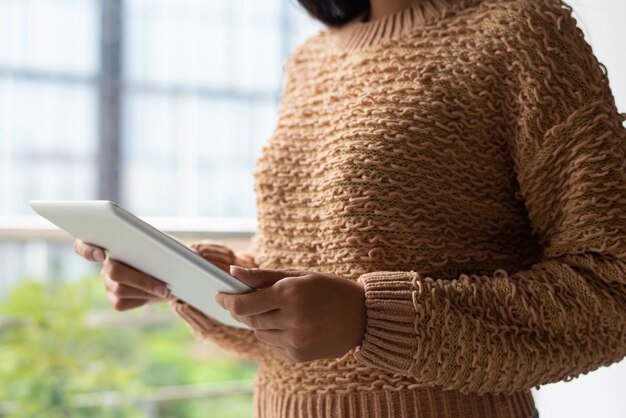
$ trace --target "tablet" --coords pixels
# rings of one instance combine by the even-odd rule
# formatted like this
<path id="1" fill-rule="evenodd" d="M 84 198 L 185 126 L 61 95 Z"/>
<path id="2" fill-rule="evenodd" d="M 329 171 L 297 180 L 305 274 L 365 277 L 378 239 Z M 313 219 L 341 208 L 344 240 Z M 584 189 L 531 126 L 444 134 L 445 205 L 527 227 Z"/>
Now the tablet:
<path id="1" fill-rule="evenodd" d="M 248 326 L 235 320 L 226 309 L 219 306 L 214 300 L 216 292 L 237 293 L 244 293 L 254 290 L 213 264 L 178 241 L 141 220 L 112 201 L 50 201 L 36 200 L 29 203 L 36 212 L 73 236 L 87 242 L 104 248 L 110 258 L 120 261 L 166 283 L 173 295 L 193 306 L 205 314 L 224 324 L 241 328 L 249 328 Z"/>

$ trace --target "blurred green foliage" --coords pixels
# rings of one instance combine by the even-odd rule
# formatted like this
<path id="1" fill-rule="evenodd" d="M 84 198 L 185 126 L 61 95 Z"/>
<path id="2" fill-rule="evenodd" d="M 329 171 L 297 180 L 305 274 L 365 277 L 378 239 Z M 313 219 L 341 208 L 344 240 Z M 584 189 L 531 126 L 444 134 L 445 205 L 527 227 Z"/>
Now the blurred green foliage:
<path id="1" fill-rule="evenodd" d="M 72 418 L 76 417 L 131 418 L 143 416 L 136 405 L 77 408 L 74 403 L 75 395 L 113 391 L 129 397 L 149 393 L 159 386 L 206 383 L 237 380 L 252 380 L 257 367 L 254 363 L 206 349 L 206 344 L 196 341 L 183 321 L 175 318 L 165 324 L 138 327 L 121 324 L 106 326 L 92 326 L 86 319 L 93 310 L 108 310 L 113 317 L 126 318 L 146 313 L 141 310 L 150 309 L 153 313 L 169 314 L 169 305 L 143 307 L 132 312 L 117 312 L 108 306 L 100 279 L 87 278 L 78 282 L 45 284 L 40 281 L 28 280 L 13 288 L 8 298 L 0 302 L 0 403 L 10 400 L 16 402 L 14 411 L 5 416 L 12 418 Z M 215 416 L 226 418 L 251 417 L 251 395 L 239 395 L 220 398 L 163 403 L 159 407 L 159 417 L 188 418 Z"/>

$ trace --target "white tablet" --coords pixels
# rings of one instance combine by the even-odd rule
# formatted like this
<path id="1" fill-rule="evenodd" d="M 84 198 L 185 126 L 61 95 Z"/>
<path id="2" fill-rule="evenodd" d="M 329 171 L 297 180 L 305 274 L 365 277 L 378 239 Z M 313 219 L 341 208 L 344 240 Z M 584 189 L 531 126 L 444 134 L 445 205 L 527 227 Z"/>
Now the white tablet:
<path id="1" fill-rule="evenodd" d="M 75 237 L 92 244 L 105 248 L 109 257 L 124 263 L 164 282 L 176 297 L 188 303 L 207 315 L 225 324 L 241 328 L 248 328 L 248 326 L 233 319 L 229 312 L 217 304 L 214 299 L 217 292 L 244 293 L 254 290 L 208 261 L 183 244 L 141 220 L 111 201 L 30 201 L 31 206 L 36 212 Z"/>

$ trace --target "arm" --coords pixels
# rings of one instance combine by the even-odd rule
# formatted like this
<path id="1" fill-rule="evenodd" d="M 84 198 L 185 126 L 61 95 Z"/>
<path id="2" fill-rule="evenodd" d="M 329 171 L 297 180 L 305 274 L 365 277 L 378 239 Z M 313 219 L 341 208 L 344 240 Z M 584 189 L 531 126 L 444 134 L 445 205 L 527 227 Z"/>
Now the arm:
<path id="1" fill-rule="evenodd" d="M 253 331 L 227 326 L 207 316 L 181 300 L 175 300 L 170 302 L 175 312 L 188 324 L 195 335 L 202 339 L 212 340 L 223 349 L 235 352 L 247 358 L 258 359 L 263 349 L 262 345 L 255 336 Z M 251 240 L 251 248 L 243 252 L 235 252 L 223 244 L 215 241 L 206 240 L 192 243 L 188 246 L 196 252 L 227 272 L 230 264 L 246 267 L 257 267 L 254 257 L 255 237 Z"/>
<path id="2" fill-rule="evenodd" d="M 416 381 L 465 392 L 513 392 L 574 377 L 620 360 L 626 355 L 626 132 L 622 125 L 624 117 L 617 113 L 605 74 L 565 9 L 555 9 L 543 14 L 534 9 L 540 2 L 528 2 L 528 8 L 516 22 L 522 34 L 509 44 L 519 87 L 511 138 L 511 152 L 521 195 L 524 200 L 532 228 L 543 248 L 543 259 L 526 270 L 516 271 L 497 270 L 491 275 L 460 274 L 457 279 L 448 281 L 423 276 L 416 272 L 375 272 L 364 274 L 358 280 L 365 286 L 367 321 L 365 337 L 353 355 L 364 365 L 412 376 Z"/>
<path id="3" fill-rule="evenodd" d="M 195 334 L 201 338 L 213 340 L 224 349 L 236 352 L 250 358 L 258 359 L 267 348 L 255 336 L 253 331 L 240 329 L 224 325 L 204 315 L 197 310 L 182 301 L 178 300 L 171 303 L 176 313 L 188 323 Z M 241 252 L 234 252 L 222 244 L 212 241 L 203 241 L 190 244 L 191 248 L 210 261 L 214 262 L 228 273 L 230 264 L 248 268 L 255 268 L 259 266 L 255 256 L 257 252 L 259 235 L 255 234 L 252 238 L 248 250 Z M 302 47 L 302 45 L 296 48 L 289 56 L 283 67 L 284 75 L 283 91 L 281 96 L 294 85 L 294 76 L 298 73 L 291 70 L 293 63 Z"/>

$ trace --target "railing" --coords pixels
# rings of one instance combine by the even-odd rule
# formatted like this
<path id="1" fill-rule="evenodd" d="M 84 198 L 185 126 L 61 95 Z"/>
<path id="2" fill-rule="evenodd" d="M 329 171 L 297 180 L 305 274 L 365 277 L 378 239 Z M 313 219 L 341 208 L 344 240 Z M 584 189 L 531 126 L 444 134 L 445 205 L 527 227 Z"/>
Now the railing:
<path id="1" fill-rule="evenodd" d="M 241 380 L 237 381 L 227 381 L 202 384 L 167 386 L 152 388 L 149 394 L 129 396 L 118 391 L 78 394 L 73 397 L 73 405 L 77 408 L 103 408 L 130 405 L 134 405 L 145 418 L 159 418 L 159 404 L 175 401 L 184 401 L 227 397 L 252 394 L 253 382 L 248 380 Z M 85 323 L 91 327 L 117 327 L 121 326 L 141 328 L 167 324 L 175 320 L 175 316 L 170 312 L 166 311 L 162 312 L 152 311 L 141 315 L 123 316 L 117 315 L 107 311 L 96 311 L 88 312 L 85 318 Z M 18 404 L 14 401 L 0 401 L 0 416 L 19 412 Z M 8 321 L 0 317 L 0 332 L 11 327 L 27 326 L 28 323 Z"/>
<path id="2" fill-rule="evenodd" d="M 177 401 L 217 398 L 242 395 L 248 395 L 252 393 L 253 381 L 225 381 L 223 382 L 199 385 L 185 385 L 161 387 L 156 389 L 151 394 L 136 396 L 128 396 L 118 392 L 105 392 L 75 395 L 73 399 L 76 408 L 96 408 L 135 405 L 145 418 L 159 418 L 158 406 L 162 403 Z M 0 403 L 0 415 L 5 415 L 19 411 L 17 403 L 9 401 Z"/>
<path id="3" fill-rule="evenodd" d="M 12 217 L 0 217 L 0 272 L 0 298 L 7 294 L 12 285 L 22 277 L 40 277 L 47 273 L 58 276 L 62 274 L 68 278 L 76 278 L 94 268 L 87 263 L 81 263 L 72 252 L 70 244 L 73 237 L 43 218 L 36 216 L 14 216 Z M 244 250 L 249 246 L 251 237 L 256 229 L 255 219 L 229 218 L 152 217 L 140 217 L 145 221 L 162 231 L 186 243 L 198 240 L 207 239 L 223 242 L 236 251 Z M 67 247 L 60 252 L 59 245 L 54 246 L 50 244 L 62 244 Z M 23 255 L 16 258 L 15 253 Z"/>
<path id="4" fill-rule="evenodd" d="M 159 418 L 159 405 L 166 402 L 205 399 L 251 394 L 253 382 L 245 381 L 226 381 L 207 384 L 170 386 L 154 388 L 149 394 L 129 396 L 119 392 L 104 392 L 75 395 L 73 399 L 74 405 L 78 408 L 110 407 L 128 405 L 135 405 L 145 418 Z M 252 219 L 228 218 L 189 218 L 167 217 L 142 217 L 143 220 L 164 232 L 184 241 L 191 241 L 201 239 L 210 239 L 224 242 L 237 251 L 246 248 L 256 228 L 256 222 Z M 16 216 L 14 217 L 0 217 L 0 242 L 22 242 L 26 244 L 33 241 L 46 242 L 71 242 L 74 238 L 44 219 L 36 216 Z M 127 318 L 96 311 L 89 313 L 85 319 L 89 326 L 114 326 L 119 325 L 143 327 L 170 322 L 175 318 L 169 313 L 157 314 L 153 312 L 149 315 Z M 14 401 L 0 401 L 0 416 L 18 412 L 18 404 Z M 21 325 L 0 318 L 0 330 Z"/>
<path id="5" fill-rule="evenodd" d="M 250 238 L 256 229 L 255 219 L 231 218 L 222 217 L 218 218 L 172 217 L 141 217 L 142 220 L 171 235 L 184 239 L 207 238 L 219 239 L 240 240 Z M 0 217 L 0 241 L 21 241 L 37 239 L 49 241 L 61 241 L 73 239 L 72 237 L 45 219 L 37 216 L 13 216 L 11 217 Z"/>

